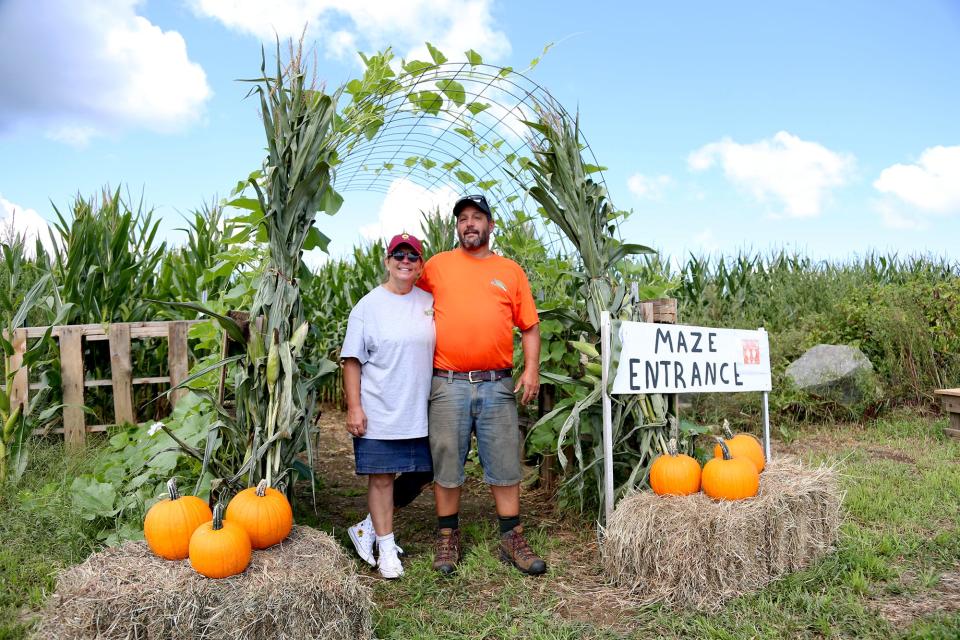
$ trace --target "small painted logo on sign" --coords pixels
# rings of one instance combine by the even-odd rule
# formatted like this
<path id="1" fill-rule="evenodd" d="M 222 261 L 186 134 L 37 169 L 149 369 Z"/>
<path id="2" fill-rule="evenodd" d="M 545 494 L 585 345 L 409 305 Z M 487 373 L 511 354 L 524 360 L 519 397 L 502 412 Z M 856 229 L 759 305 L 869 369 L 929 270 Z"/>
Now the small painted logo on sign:
<path id="1" fill-rule="evenodd" d="M 746 365 L 759 365 L 761 361 L 759 341 L 755 340 L 742 340 L 743 356 L 743 363 Z"/>

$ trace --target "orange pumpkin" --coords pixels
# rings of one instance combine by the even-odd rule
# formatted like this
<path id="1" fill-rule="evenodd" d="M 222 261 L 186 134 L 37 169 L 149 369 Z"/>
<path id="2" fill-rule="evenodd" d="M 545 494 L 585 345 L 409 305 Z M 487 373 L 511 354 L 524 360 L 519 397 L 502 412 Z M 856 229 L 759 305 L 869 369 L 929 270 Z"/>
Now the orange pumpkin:
<path id="1" fill-rule="evenodd" d="M 701 483 L 701 467 L 695 459 L 685 454 L 677 454 L 677 440 L 672 436 L 668 442 L 667 453 L 657 457 L 652 464 L 650 470 L 650 484 L 653 491 L 659 495 L 690 495 L 699 491 Z"/>
<path id="2" fill-rule="evenodd" d="M 759 488 L 759 473 L 753 463 L 748 459 L 731 457 L 731 453 L 726 443 L 721 438 L 716 438 L 723 457 L 709 460 L 703 468 L 701 482 L 704 493 L 716 500 L 739 500 L 755 496 Z"/>
<path id="3" fill-rule="evenodd" d="M 763 447 L 759 440 L 755 436 L 745 433 L 741 433 L 734 435 L 729 426 L 729 422 L 724 419 L 723 428 L 724 434 L 726 438 L 725 442 L 733 458 L 747 458 L 754 464 L 758 472 L 762 472 L 765 467 L 765 459 Z M 714 457 L 718 458 L 722 457 L 722 452 L 720 446 L 716 445 L 714 449 Z"/>
<path id="4" fill-rule="evenodd" d="M 224 578 L 241 573 L 248 567 L 252 554 L 251 543 L 246 532 L 241 526 L 224 519 L 223 505 L 219 502 L 214 508 L 212 521 L 197 528 L 190 540 L 189 555 L 191 566 L 200 574 L 210 578 Z"/>
<path id="5" fill-rule="evenodd" d="M 171 560 L 181 560 L 187 558 L 191 536 L 198 526 L 212 519 L 212 513 L 207 503 L 195 496 L 181 496 L 172 477 L 167 483 L 168 497 L 153 505 L 147 513 L 144 522 L 144 535 L 150 549 L 160 557 Z"/>
<path id="6" fill-rule="evenodd" d="M 235 495 L 227 507 L 226 518 L 244 528 L 247 532 L 254 549 L 264 549 L 280 542 L 288 536 L 292 528 L 293 520 L 292 508 L 284 494 L 272 488 L 267 487 L 267 482 L 264 478 L 256 488 L 247 488 Z"/>

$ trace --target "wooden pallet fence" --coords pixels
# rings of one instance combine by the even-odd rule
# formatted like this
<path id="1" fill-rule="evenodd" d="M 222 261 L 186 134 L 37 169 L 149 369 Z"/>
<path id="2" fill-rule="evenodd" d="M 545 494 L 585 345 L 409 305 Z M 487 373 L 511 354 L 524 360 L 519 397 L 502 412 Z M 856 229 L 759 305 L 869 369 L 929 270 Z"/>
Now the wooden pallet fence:
<path id="1" fill-rule="evenodd" d="M 54 433 L 63 433 L 66 442 L 70 447 L 78 448 L 84 445 L 87 433 L 104 431 L 112 424 L 86 425 L 84 409 L 84 391 L 88 387 L 112 386 L 114 409 L 114 424 L 137 423 L 136 409 L 133 404 L 133 386 L 148 384 L 167 384 L 174 386 L 186 378 L 189 370 L 187 335 L 190 326 L 199 320 L 122 323 L 114 323 L 107 326 L 96 324 L 55 326 L 50 333 L 59 342 L 63 401 L 63 427 L 55 429 Z M 148 338 L 166 338 L 169 344 L 168 353 L 169 376 L 133 377 L 131 357 L 131 340 Z M 31 390 L 41 389 L 41 383 L 29 383 L 29 372 L 22 362 L 29 338 L 41 338 L 49 327 L 31 327 L 14 330 L 14 354 L 8 361 L 9 370 L 18 370 L 11 384 L 11 404 L 27 404 Z M 109 341 L 111 378 L 107 380 L 86 380 L 83 365 L 83 342 Z M 174 406 L 187 392 L 184 388 L 171 393 L 171 402 Z"/>

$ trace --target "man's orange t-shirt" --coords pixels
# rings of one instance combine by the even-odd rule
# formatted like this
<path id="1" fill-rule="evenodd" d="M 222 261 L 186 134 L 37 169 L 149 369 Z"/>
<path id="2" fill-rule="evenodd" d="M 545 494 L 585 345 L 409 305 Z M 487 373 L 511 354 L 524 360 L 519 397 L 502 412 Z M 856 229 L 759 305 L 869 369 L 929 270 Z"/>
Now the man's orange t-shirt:
<path id="1" fill-rule="evenodd" d="M 513 363 L 513 326 L 525 330 L 537 324 L 539 320 L 527 277 L 520 266 L 512 260 L 494 254 L 484 258 L 474 258 L 460 248 L 435 255 L 425 265 L 417 286 L 433 294 L 436 340 L 434 368 L 461 372 L 511 368 Z"/>

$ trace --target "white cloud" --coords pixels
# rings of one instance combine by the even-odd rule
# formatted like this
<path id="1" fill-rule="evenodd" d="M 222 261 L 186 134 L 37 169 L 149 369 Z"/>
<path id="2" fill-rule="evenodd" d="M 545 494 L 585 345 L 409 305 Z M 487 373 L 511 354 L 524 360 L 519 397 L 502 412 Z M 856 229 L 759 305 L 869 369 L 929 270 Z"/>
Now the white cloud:
<path id="1" fill-rule="evenodd" d="M 911 208 L 915 214 L 948 215 L 960 213 L 960 146 L 945 147 L 937 146 L 923 150 L 917 163 L 911 164 L 898 164 L 885 168 L 872 186 L 880 192 Z"/>
<path id="2" fill-rule="evenodd" d="M 929 226 L 925 220 L 917 216 L 906 215 L 895 206 L 888 202 L 876 202 L 874 206 L 880 215 L 883 226 L 890 229 L 909 231 L 926 230 Z"/>
<path id="3" fill-rule="evenodd" d="M 446 185 L 434 190 L 430 190 L 404 178 L 399 178 L 392 182 L 378 213 L 377 222 L 360 227 L 359 232 L 362 237 L 368 240 L 382 239 L 387 240 L 398 233 L 407 232 L 414 234 L 423 239 L 422 224 L 422 212 L 430 212 L 439 207 L 440 211 L 450 211 L 459 194 L 451 187 Z"/>
<path id="4" fill-rule="evenodd" d="M 462 59 L 463 52 L 472 48 L 493 60 L 502 59 L 510 52 L 510 44 L 504 32 L 493 29 L 490 0 L 274 0 L 270 3 L 259 0 L 191 0 L 197 14 L 217 19 L 229 28 L 270 41 L 276 38 L 299 37 L 307 24 L 307 35 L 318 40 L 331 56 L 340 57 L 355 51 L 358 46 L 370 50 L 392 45 L 401 56 L 429 59 L 423 43 L 428 40 L 452 59 Z"/>
<path id="5" fill-rule="evenodd" d="M 706 253 L 708 254 L 718 252 L 719 246 L 711 228 L 705 228 L 704 230 L 697 234 L 692 239 L 692 245 L 698 249 L 698 254 Z"/>
<path id="6" fill-rule="evenodd" d="M 22 207 L 6 199 L 0 193 L 0 240 L 9 241 L 15 234 L 24 237 L 27 251 L 32 255 L 36 240 L 39 238 L 47 252 L 51 252 L 53 248 L 49 231 L 50 227 L 47 221 L 34 210 Z"/>
<path id="7" fill-rule="evenodd" d="M 707 170 L 718 164 L 722 167 L 728 180 L 750 192 L 758 201 L 765 202 L 772 197 L 784 206 L 782 214 L 788 217 L 803 218 L 819 216 L 831 189 L 843 185 L 851 173 L 855 162 L 852 155 L 832 151 L 817 143 L 803 140 L 785 131 L 780 131 L 771 138 L 750 144 L 739 144 L 727 138 L 705 145 L 688 156 L 688 166 L 695 171 Z"/>
<path id="8" fill-rule="evenodd" d="M 0 4 L 0 76 L 4 81 L 0 93 L 0 129 L 26 124 L 40 125 L 50 138 L 73 144 L 82 144 L 95 134 L 136 126 L 163 132 L 180 130 L 200 117 L 204 103 L 212 96 L 203 69 L 189 59 L 184 39 L 177 31 L 164 31 L 137 13 L 138 0 L 91 0 L 83 3 L 66 0 L 6 0 Z"/>
<path id="9" fill-rule="evenodd" d="M 662 195 L 663 190 L 673 183 L 669 175 L 647 176 L 640 173 L 635 173 L 628 178 L 627 185 L 630 191 L 638 198 L 659 199 Z"/>

